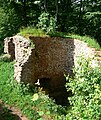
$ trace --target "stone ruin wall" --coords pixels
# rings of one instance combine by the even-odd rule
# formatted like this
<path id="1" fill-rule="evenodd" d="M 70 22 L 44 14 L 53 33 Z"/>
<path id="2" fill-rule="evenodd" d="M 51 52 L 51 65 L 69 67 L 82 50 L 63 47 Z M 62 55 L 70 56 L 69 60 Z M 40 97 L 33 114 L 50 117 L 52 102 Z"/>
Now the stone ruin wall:
<path id="1" fill-rule="evenodd" d="M 76 61 L 77 57 L 81 55 L 82 53 L 87 57 L 89 57 L 94 56 L 95 52 L 95 51 L 87 46 L 87 44 L 81 41 L 73 39 L 69 39 L 57 37 L 30 37 L 30 40 L 27 39 L 22 37 L 23 36 L 17 36 L 18 35 L 8 38 L 5 39 L 5 45 L 4 49 L 5 53 L 7 53 L 11 55 L 12 59 L 15 59 L 14 72 L 14 76 L 17 81 L 20 82 L 22 81 L 26 83 L 30 83 L 34 84 L 38 79 L 46 79 L 46 87 L 48 83 L 50 88 L 55 89 L 59 88 L 58 91 L 61 91 L 60 87 L 65 85 L 65 81 L 64 74 L 72 74 L 72 67 L 76 65 Z M 49 82 L 47 78 L 49 78 L 50 81 Z"/>
<path id="2" fill-rule="evenodd" d="M 15 63 L 14 70 L 15 75 L 14 76 L 17 81 L 20 82 L 20 81 L 32 83 L 32 84 L 39 79 L 44 78 L 49 78 L 52 80 L 52 84 L 55 86 L 57 86 L 57 84 L 61 84 L 60 80 L 64 78 L 64 74 L 72 74 L 72 68 L 75 64 L 76 66 L 76 61 L 77 57 L 81 55 L 83 53 L 86 57 L 90 57 L 95 55 L 95 51 L 87 46 L 87 44 L 81 41 L 73 39 L 69 39 L 56 37 L 30 37 L 31 40 L 26 40 L 28 39 L 21 37 L 23 36 L 17 36 L 16 34 L 16 36 L 8 38 L 5 39 L 5 43 L 4 52 L 11 55 L 12 59 L 15 59 Z"/>

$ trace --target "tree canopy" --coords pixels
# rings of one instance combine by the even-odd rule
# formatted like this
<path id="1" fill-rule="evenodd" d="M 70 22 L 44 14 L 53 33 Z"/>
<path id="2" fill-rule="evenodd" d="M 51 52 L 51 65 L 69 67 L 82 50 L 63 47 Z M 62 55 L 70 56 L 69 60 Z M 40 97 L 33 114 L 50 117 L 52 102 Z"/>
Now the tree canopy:
<path id="1" fill-rule="evenodd" d="M 101 45 L 100 39 L 101 35 L 101 1 L 99 0 L 4 0 L 0 0 L 0 15 L 2 16 L 0 19 L 0 36 L 4 36 L 4 37 L 8 35 L 8 36 L 12 34 L 17 33 L 20 27 L 28 26 L 39 27 L 43 28 L 44 25 L 46 31 L 50 31 L 53 29 L 55 29 L 57 31 L 70 33 L 74 33 L 82 35 L 88 35 L 92 37 L 96 38 L 100 45 Z M 9 30 L 9 34 L 7 33 L 8 31 L 6 30 Z M 7 16 L 4 15 L 6 14 Z M 13 28 L 13 33 L 12 31 Z M 3 32 L 4 29 L 4 34 Z M 8 15 L 8 19 L 7 17 Z"/>

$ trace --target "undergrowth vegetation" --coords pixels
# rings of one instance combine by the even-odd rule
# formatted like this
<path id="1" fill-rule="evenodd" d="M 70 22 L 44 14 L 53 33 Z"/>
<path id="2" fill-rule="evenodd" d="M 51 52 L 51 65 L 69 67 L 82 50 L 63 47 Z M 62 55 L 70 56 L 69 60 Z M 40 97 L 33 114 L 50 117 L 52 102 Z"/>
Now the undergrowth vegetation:
<path id="1" fill-rule="evenodd" d="M 88 59 L 87 60 L 82 57 L 78 60 L 78 67 L 77 65 L 74 69 L 74 72 L 75 76 L 73 77 L 66 76 L 67 82 L 66 87 L 67 85 L 67 90 L 71 90 L 73 95 L 74 96 L 72 96 L 68 98 L 70 102 L 71 108 L 66 117 L 67 119 L 68 120 L 100 120 L 101 118 L 101 69 L 100 67 L 94 68 L 93 69 L 91 65 L 91 61 L 92 60 Z"/>
<path id="2" fill-rule="evenodd" d="M 46 120 L 50 119 L 57 120 L 65 120 L 66 110 L 65 108 L 59 105 L 56 105 L 55 102 L 46 95 L 43 93 L 39 91 L 38 93 L 37 89 L 33 86 L 28 84 L 21 83 L 17 83 L 14 79 L 13 77 L 14 73 L 14 67 L 13 69 L 14 62 L 4 61 L 0 61 L 0 99 L 2 100 L 7 104 L 12 105 L 21 109 L 21 110 L 29 119 L 30 120 Z M 8 119 L 10 120 L 10 118 Z"/>
<path id="3" fill-rule="evenodd" d="M 72 96 L 68 98 L 71 105 L 67 107 L 63 107 L 60 105 L 55 104 L 55 101 L 51 99 L 41 91 L 38 91 L 37 88 L 29 84 L 19 83 L 16 82 L 13 77 L 14 73 L 14 67 L 13 69 L 14 62 L 7 61 L 0 61 L 0 99 L 4 101 L 7 104 L 12 105 L 20 109 L 29 119 L 30 120 L 78 120 L 100 120 L 101 118 L 101 69 L 100 67 L 94 68 L 91 67 L 91 61 L 92 60 L 88 59 L 87 60 L 82 57 L 78 60 L 78 64 L 74 69 L 74 75 L 73 77 L 67 76 L 66 79 L 67 80 L 66 85 L 67 91 L 72 91 Z"/>

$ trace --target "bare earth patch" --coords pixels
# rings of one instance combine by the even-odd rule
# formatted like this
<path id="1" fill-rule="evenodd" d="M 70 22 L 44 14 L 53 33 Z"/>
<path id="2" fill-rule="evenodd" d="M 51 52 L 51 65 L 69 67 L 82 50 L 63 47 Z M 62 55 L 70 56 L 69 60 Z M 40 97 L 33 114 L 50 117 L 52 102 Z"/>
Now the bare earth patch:
<path id="1" fill-rule="evenodd" d="M 0 100 L 0 120 L 28 120 L 28 118 L 22 114 L 22 113 L 18 108 L 5 104 Z"/>

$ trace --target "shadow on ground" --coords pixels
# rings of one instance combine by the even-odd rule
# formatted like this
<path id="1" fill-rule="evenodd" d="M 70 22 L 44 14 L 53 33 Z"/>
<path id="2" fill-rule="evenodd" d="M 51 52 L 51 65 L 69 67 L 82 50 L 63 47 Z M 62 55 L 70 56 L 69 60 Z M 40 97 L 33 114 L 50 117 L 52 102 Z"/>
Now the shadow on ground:
<path id="1" fill-rule="evenodd" d="M 21 118 L 17 115 L 12 113 L 12 110 L 11 110 L 6 107 L 4 107 L 0 102 L 0 120 L 21 120 Z"/>
<path id="2" fill-rule="evenodd" d="M 24 116 L 23 116 L 20 110 L 14 107 L 7 105 L 6 105 L 2 102 L 0 100 L 0 120 L 29 120 Z"/>

